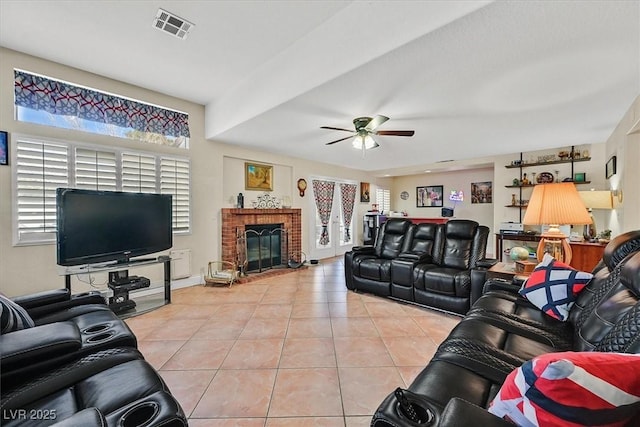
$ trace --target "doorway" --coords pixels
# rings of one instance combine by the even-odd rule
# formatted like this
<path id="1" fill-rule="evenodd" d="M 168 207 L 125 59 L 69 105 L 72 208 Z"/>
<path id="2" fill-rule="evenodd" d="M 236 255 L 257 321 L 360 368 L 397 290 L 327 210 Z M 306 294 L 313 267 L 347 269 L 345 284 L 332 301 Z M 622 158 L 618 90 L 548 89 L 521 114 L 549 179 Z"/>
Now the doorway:
<path id="1" fill-rule="evenodd" d="M 342 255 L 353 247 L 355 238 L 355 225 L 356 219 L 354 213 L 356 207 L 355 198 L 357 191 L 357 183 L 349 181 L 323 178 L 314 178 L 312 180 L 310 203 L 310 212 L 314 212 L 314 218 L 310 222 L 310 236 L 314 236 L 310 246 L 310 259 L 317 259 L 329 258 Z"/>

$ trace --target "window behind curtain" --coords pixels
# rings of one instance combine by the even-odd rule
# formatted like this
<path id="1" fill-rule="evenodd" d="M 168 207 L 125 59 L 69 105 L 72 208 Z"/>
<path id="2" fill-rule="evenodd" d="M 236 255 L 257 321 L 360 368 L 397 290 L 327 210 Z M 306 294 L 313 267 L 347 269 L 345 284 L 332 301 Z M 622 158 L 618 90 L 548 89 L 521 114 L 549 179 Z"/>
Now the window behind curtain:
<path id="1" fill-rule="evenodd" d="M 16 118 L 20 121 L 88 132 L 183 148 L 189 148 L 189 135 L 188 114 L 162 107 L 153 105 L 55 79 L 21 70 L 14 70 L 14 102 Z"/>
<path id="2" fill-rule="evenodd" d="M 100 190 L 173 194 L 173 232 L 190 232 L 190 163 L 188 158 L 166 157 L 153 153 L 123 151 L 110 147 L 92 146 L 48 140 L 41 138 L 14 135 L 16 159 L 14 165 L 14 200 L 15 212 L 13 224 L 15 244 L 38 244 L 55 242 L 56 222 L 56 187 L 67 187 Z"/>

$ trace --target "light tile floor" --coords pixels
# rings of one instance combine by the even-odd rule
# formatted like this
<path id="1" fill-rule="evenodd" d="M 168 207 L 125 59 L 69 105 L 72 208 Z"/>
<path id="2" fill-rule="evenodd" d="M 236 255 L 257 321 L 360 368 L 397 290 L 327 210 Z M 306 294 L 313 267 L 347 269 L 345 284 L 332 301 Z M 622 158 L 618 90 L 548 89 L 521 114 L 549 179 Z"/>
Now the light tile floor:
<path id="1" fill-rule="evenodd" d="M 343 258 L 333 258 L 311 267 L 284 275 L 228 287 L 212 287 L 196 286 L 175 291 L 172 295 L 173 304 L 126 321 L 139 339 L 139 348 L 146 358 L 160 373 L 184 409 L 193 427 L 262 427 L 299 426 L 345 427 L 368 426 L 373 413 L 382 400 L 398 386 L 407 387 L 430 359 L 439 344 L 458 321 L 457 317 L 365 294 L 354 293 L 345 288 Z"/>

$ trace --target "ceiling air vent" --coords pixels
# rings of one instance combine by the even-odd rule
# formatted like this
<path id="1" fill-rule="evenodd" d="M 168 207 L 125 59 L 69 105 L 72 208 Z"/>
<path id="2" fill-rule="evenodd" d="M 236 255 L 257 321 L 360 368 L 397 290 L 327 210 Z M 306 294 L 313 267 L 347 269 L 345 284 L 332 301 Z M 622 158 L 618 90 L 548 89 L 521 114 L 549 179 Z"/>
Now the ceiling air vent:
<path id="1" fill-rule="evenodd" d="M 153 27 L 170 34 L 181 39 L 186 39 L 189 33 L 194 27 L 195 25 L 169 12 L 162 9 L 159 9 L 153 23 Z"/>

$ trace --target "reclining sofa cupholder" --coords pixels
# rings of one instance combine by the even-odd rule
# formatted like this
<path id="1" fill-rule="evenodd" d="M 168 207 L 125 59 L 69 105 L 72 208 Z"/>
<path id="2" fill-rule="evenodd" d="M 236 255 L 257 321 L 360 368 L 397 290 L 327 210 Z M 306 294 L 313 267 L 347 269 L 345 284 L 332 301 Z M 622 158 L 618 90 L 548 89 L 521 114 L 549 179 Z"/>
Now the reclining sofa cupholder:
<path id="1" fill-rule="evenodd" d="M 397 388 L 393 396 L 395 412 L 403 421 L 409 423 L 409 425 L 417 427 L 427 427 L 435 424 L 435 414 L 429 403 L 411 391 Z M 411 410 L 414 414 L 410 414 Z"/>
<path id="2" fill-rule="evenodd" d="M 109 332 L 100 333 L 95 335 L 91 335 L 87 340 L 88 343 L 96 343 L 103 342 L 109 339 L 116 334 L 115 333 L 114 331 L 107 331 Z"/>
<path id="3" fill-rule="evenodd" d="M 434 418 L 434 414 L 429 408 L 425 408 L 414 401 L 415 402 L 410 401 L 410 404 L 417 415 L 421 422 L 416 422 L 411 419 L 409 415 L 405 413 L 405 409 L 397 401 L 395 406 L 396 412 L 402 420 L 408 423 L 412 426 L 421 427 L 425 427 L 433 425 Z"/>
<path id="4" fill-rule="evenodd" d="M 159 411 L 159 405 L 155 402 L 145 402 L 133 407 L 123 414 L 118 423 L 118 427 L 141 427 L 149 424 L 157 415 Z"/>
<path id="5" fill-rule="evenodd" d="M 85 328 L 82 332 L 83 334 L 90 335 L 105 331 L 106 330 L 112 327 L 108 324 L 97 324 L 99 325 L 95 325 Z"/>

